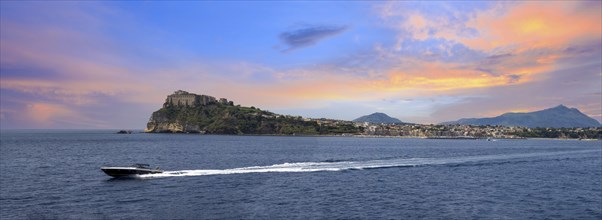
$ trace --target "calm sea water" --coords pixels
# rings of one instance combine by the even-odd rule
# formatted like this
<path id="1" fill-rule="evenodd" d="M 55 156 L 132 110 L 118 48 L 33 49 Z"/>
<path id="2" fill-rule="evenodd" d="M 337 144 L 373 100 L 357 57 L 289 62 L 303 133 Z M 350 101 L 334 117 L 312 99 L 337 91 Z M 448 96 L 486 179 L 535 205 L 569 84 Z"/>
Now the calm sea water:
<path id="1" fill-rule="evenodd" d="M 436 219 L 602 219 L 602 141 L 525 140 L 440 140 L 377 138 L 231 136 L 152 134 L 118 135 L 108 131 L 3 131 L 1 135 L 0 174 L 0 219 L 415 219 L 419 218 Z M 127 165 L 135 162 L 161 166 L 167 173 L 128 179 L 114 179 L 101 172 L 99 167 L 105 165 Z"/>

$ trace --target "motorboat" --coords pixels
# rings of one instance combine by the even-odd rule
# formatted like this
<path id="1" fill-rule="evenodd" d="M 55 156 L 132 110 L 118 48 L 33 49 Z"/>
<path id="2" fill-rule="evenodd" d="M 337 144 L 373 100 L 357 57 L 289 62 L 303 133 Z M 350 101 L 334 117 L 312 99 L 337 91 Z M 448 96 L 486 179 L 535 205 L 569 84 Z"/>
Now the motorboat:
<path id="1" fill-rule="evenodd" d="M 101 170 L 108 175 L 114 177 L 129 177 L 137 175 L 162 173 L 163 171 L 159 169 L 159 166 L 154 169 L 149 166 L 151 165 L 145 164 L 137 163 L 130 166 L 118 167 L 101 167 Z"/>

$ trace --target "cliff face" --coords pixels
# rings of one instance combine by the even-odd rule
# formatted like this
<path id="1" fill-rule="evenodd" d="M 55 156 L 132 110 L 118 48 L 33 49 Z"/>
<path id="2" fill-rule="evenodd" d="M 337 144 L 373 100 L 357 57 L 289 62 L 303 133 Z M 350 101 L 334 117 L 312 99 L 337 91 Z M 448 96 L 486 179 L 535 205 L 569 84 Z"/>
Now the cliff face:
<path id="1" fill-rule="evenodd" d="M 148 125 L 147 123 L 147 128 L 145 128 L 144 132 L 167 133 L 200 133 L 202 132 L 199 125 L 189 125 L 184 123 L 184 124 L 180 122 L 167 122 L 153 121 L 149 121 Z"/>
<path id="2" fill-rule="evenodd" d="M 297 133 L 310 134 L 319 134 L 319 126 L 314 122 L 307 122 L 296 118 L 277 115 L 273 113 L 254 108 L 235 106 L 231 106 L 218 103 L 213 103 L 208 105 L 191 107 L 175 106 L 166 106 L 153 113 L 144 132 L 163 133 L 197 133 L 220 134 L 293 134 Z"/>
<path id="3" fill-rule="evenodd" d="M 190 101 L 182 102 L 177 93 L 169 96 L 162 108 L 152 113 L 152 114 L 144 132 L 155 133 L 196 133 L 219 134 L 308 134 L 310 135 L 321 134 L 356 133 L 360 130 L 352 126 L 341 126 L 337 127 L 323 126 L 314 121 L 306 121 L 299 117 L 285 116 L 251 107 L 234 106 L 233 103 L 223 99 L 212 99 L 208 102 L 196 101 L 192 98 L 188 99 L 194 101 L 192 106 Z M 182 91 L 177 92 L 188 96 L 196 94 L 186 93 Z"/>
<path id="4" fill-rule="evenodd" d="M 179 106 L 166 103 L 164 107 L 153 113 L 144 132 L 169 133 L 209 133 L 232 134 L 243 133 L 240 129 L 242 125 L 239 122 L 239 117 L 232 117 L 236 113 L 244 113 L 240 116 L 257 116 L 259 111 L 247 111 L 256 109 L 225 105 L 220 103 L 210 103 L 205 105 L 187 106 Z M 240 117 L 241 120 L 246 117 Z"/>

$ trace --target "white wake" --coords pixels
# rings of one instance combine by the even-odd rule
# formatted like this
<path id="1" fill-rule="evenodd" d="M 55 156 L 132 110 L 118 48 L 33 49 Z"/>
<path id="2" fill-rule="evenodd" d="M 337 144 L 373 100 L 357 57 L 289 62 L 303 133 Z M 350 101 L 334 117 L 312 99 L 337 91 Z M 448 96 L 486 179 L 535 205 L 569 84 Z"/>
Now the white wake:
<path id="1" fill-rule="evenodd" d="M 600 153 L 600 150 L 582 150 L 578 151 L 545 152 L 541 153 L 508 154 L 500 155 L 487 155 L 445 158 L 403 158 L 376 160 L 358 161 L 322 162 L 307 162 L 287 163 L 264 166 L 256 166 L 227 169 L 207 169 L 168 171 L 157 174 L 138 175 L 139 178 L 156 178 L 167 177 L 190 176 L 222 175 L 233 174 L 266 173 L 282 173 L 332 171 L 354 170 L 382 168 L 403 167 L 408 167 L 432 165 L 458 164 L 490 161 L 494 162 L 525 158 L 543 159 L 551 157 L 563 156 L 570 157 L 581 154 Z"/>

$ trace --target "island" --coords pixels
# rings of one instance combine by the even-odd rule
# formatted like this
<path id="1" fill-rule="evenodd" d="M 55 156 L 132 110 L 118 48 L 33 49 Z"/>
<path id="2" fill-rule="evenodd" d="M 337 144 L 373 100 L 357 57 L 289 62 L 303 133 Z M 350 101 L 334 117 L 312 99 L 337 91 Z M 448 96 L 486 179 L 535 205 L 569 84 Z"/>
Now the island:
<path id="1" fill-rule="evenodd" d="M 218 99 L 212 96 L 195 94 L 179 90 L 167 97 L 162 108 L 157 111 L 153 112 L 144 132 L 161 133 L 192 133 L 215 134 L 258 134 L 281 135 L 333 135 L 358 134 L 362 132 L 362 128 L 355 126 L 353 122 L 339 121 L 323 123 L 319 120 L 312 120 L 297 116 L 282 115 L 259 109 L 252 106 L 248 107 L 237 105 L 225 98 Z"/>

